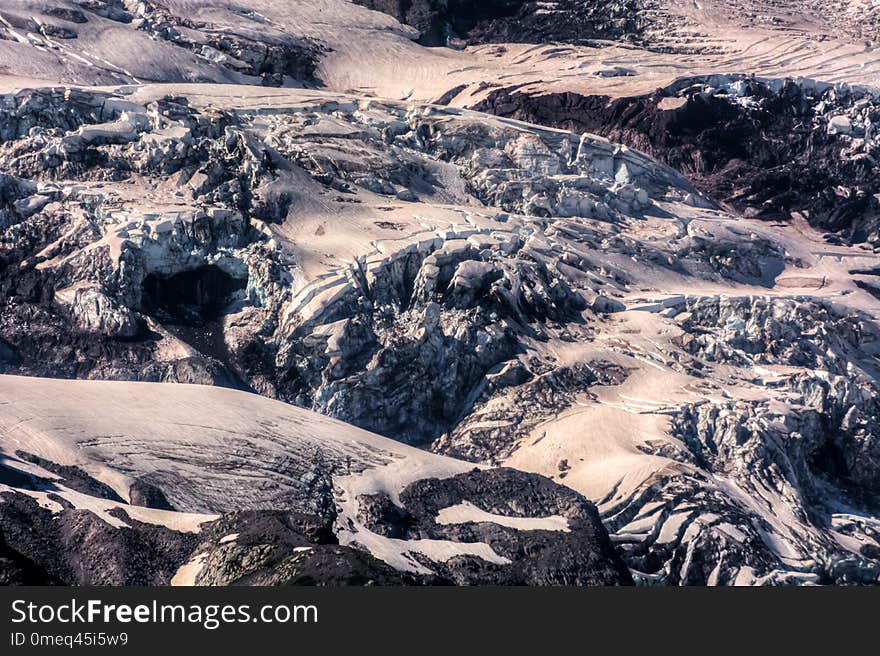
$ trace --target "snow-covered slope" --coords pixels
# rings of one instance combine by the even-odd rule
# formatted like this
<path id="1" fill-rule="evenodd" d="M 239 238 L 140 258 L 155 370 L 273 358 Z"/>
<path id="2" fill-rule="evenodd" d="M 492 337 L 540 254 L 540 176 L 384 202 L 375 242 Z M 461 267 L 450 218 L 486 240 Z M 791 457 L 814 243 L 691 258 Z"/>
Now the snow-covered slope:
<path id="1" fill-rule="evenodd" d="M 345 0 L 245 0 L 235 4 L 182 0 L 100 0 L 91 2 L 7 0 L 0 4 L 0 73 L 11 85 L 26 79 L 81 84 L 157 82 L 222 82 L 279 85 L 322 84 L 331 89 L 389 98 L 410 98 L 426 101 L 446 97 L 459 106 L 478 102 L 494 87 L 514 87 L 539 92 L 624 95 L 647 93 L 682 76 L 717 73 L 752 73 L 768 76 L 805 76 L 833 82 L 876 83 L 880 65 L 871 45 L 876 38 L 877 7 L 868 3 L 756 2 L 754 7 L 719 0 L 697 3 L 674 0 L 589 3 L 497 3 L 523 6 L 522 13 L 478 23 L 467 48 L 424 47 L 418 43 L 419 32 L 387 15 Z M 471 12 L 471 3 L 451 3 L 452 23 L 472 26 L 472 19 L 458 20 L 458 14 Z M 371 3 L 389 10 L 394 2 Z M 424 15 L 417 1 L 411 11 Z M 840 27 L 829 33 L 828 22 Z"/>
<path id="2" fill-rule="evenodd" d="M 540 478 L 501 469 L 489 475 L 499 480 L 484 491 L 459 489 L 459 481 L 487 478 L 468 463 L 424 452 L 299 408 L 243 392 L 202 386 L 90 381 L 72 381 L 0 376 L 0 512 L 6 544 L 52 571 L 53 560 L 81 560 L 94 555 L 70 543 L 58 545 L 46 563 L 20 547 L 28 541 L 14 533 L 24 496 L 55 512 L 87 511 L 96 523 L 122 530 L 148 525 L 199 534 L 203 538 L 175 582 L 197 583 L 201 577 L 228 575 L 232 568 L 256 570 L 240 553 L 226 553 L 236 545 L 245 550 L 237 537 L 282 511 L 304 513 L 332 523 L 340 545 L 355 545 L 406 574 L 435 577 L 440 573 L 467 582 L 461 563 L 477 557 L 495 571 L 483 576 L 516 582 L 535 582 L 519 572 L 528 561 L 505 542 L 518 535 L 545 559 L 541 575 L 550 583 L 556 575 L 587 583 L 625 582 L 627 578 L 592 508 L 575 494 Z M 580 564 L 560 561 L 557 572 L 549 563 L 557 546 L 533 536 L 540 530 L 576 532 L 578 549 L 585 555 Z M 419 487 L 444 478 L 459 501 L 423 516 Z M 370 511 L 386 502 L 411 524 L 423 524 L 412 536 L 382 530 L 387 517 Z M 485 539 L 457 539 L 453 529 L 469 521 L 488 528 Z M 448 515 L 462 504 L 484 509 L 479 517 Z M 210 536 L 217 522 L 237 527 L 212 541 Z M 530 505 L 544 502 L 547 516 L 522 514 Z M 298 562 L 292 570 L 300 577 L 309 565 Z M 503 480 L 517 481 L 511 489 L 504 490 Z M 545 496 L 537 498 L 529 487 L 541 489 Z M 97 560 L 91 564 L 99 574 L 104 566 Z M 223 574 L 211 571 L 223 561 Z"/>
<path id="3" fill-rule="evenodd" d="M 405 461 L 399 481 L 377 483 L 395 492 L 421 477 L 454 475 L 472 469 L 467 464 L 427 453 L 296 407 L 238 391 L 200 386 L 91 381 L 72 381 L 2 376 L 0 382 L 4 411 L 0 423 L 4 452 L 13 455 L 19 449 L 63 465 L 77 466 L 114 489 L 121 498 L 130 502 L 131 487 L 140 481 L 160 488 L 172 506 L 208 515 L 249 508 L 289 508 L 320 511 L 320 492 L 303 483 L 318 469 L 354 475 L 370 469 L 396 470 L 395 461 Z"/>

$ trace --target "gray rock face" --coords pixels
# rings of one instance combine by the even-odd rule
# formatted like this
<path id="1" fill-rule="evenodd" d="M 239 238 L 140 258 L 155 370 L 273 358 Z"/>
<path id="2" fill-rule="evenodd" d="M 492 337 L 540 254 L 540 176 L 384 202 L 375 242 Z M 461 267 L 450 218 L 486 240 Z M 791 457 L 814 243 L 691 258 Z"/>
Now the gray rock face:
<path id="1" fill-rule="evenodd" d="M 120 306 L 100 291 L 95 289 L 79 288 L 74 291 L 70 300 L 70 312 L 74 318 L 85 332 L 91 332 L 103 334 L 109 337 L 119 339 L 134 338 L 141 334 L 143 329 L 143 320 L 137 313 L 128 308 Z"/>

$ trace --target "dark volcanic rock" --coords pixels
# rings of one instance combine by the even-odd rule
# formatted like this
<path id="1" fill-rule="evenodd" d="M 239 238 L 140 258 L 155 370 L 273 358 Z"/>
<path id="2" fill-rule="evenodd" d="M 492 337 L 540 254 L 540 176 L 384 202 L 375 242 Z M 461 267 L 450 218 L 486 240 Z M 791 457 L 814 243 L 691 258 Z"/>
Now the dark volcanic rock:
<path id="1" fill-rule="evenodd" d="M 9 547 L 5 541 L 2 529 L 0 529 L 0 586 L 31 585 L 41 586 L 62 584 L 63 582 L 47 573 L 44 569 L 22 554 Z"/>
<path id="2" fill-rule="evenodd" d="M 446 479 L 427 479 L 411 484 L 399 495 L 402 507 L 395 513 L 389 509 L 390 500 L 359 499 L 369 529 L 385 535 L 398 535 L 407 539 L 431 539 L 486 543 L 499 555 L 512 561 L 509 565 L 498 565 L 470 556 L 454 558 L 444 563 L 430 563 L 431 568 L 461 585 L 486 584 L 517 585 L 626 585 L 632 582 L 629 572 L 611 543 L 594 505 L 579 494 L 540 476 L 505 468 L 477 470 Z M 568 531 L 514 529 L 494 522 L 468 522 L 460 524 L 438 524 L 436 519 L 440 510 L 468 502 L 489 513 L 506 517 L 538 518 L 562 515 L 568 522 Z"/>
<path id="3" fill-rule="evenodd" d="M 361 495 L 358 500 L 358 519 L 376 533 L 390 538 L 403 539 L 408 531 L 412 526 L 414 520 L 406 509 L 397 505 L 385 494 Z"/>
<path id="4" fill-rule="evenodd" d="M 8 552 L 15 569 L 7 570 L 8 576 L 33 576 L 41 570 L 47 572 L 46 581 L 58 581 L 67 585 L 167 585 L 179 566 L 184 563 L 197 542 L 197 536 L 131 520 L 122 510 L 117 516 L 129 526 L 119 528 L 113 527 L 90 511 L 65 508 L 57 513 L 42 507 L 32 497 L 16 492 L 7 492 L 0 495 L 0 523 Z M 30 569 L 14 554 L 24 554 L 35 567 Z"/>
<path id="5" fill-rule="evenodd" d="M 78 9 L 74 9 L 58 6 L 60 7 L 49 7 L 44 10 L 46 14 L 65 21 L 81 24 L 88 22 L 88 19 L 84 13 Z"/>
<path id="6" fill-rule="evenodd" d="M 129 496 L 132 505 L 163 510 L 174 510 L 174 508 L 167 499 L 162 491 L 159 487 L 139 478 L 129 489 Z"/>
<path id="7" fill-rule="evenodd" d="M 365 552 L 339 545 L 332 529 L 332 521 L 309 515 L 278 511 L 248 511 L 230 514 L 203 527 L 202 544 L 195 550 L 202 555 L 202 563 L 196 582 L 201 585 L 258 585 L 262 586 L 315 585 L 323 586 L 408 585 L 444 582 L 436 577 L 419 577 L 400 572 Z"/>
<path id="8" fill-rule="evenodd" d="M 97 480 L 78 467 L 61 465 L 35 455 L 17 450 L 16 455 L 26 461 L 39 466 L 48 471 L 61 477 L 63 484 L 71 489 L 99 498 L 122 502 L 123 501 L 111 487 Z"/>
<path id="9" fill-rule="evenodd" d="M 604 0 L 588 3 L 569 0 L 549 4 L 525 0 L 486 0 L 479 2 L 467 0 L 355 0 L 356 4 L 389 14 L 401 22 L 415 27 L 420 33 L 419 43 L 430 46 L 447 45 L 451 39 L 463 39 L 470 43 L 495 43 L 508 42 L 545 44 L 554 42 L 580 44 L 596 39 L 618 39 L 635 42 L 650 20 L 642 11 L 646 3 L 642 0 Z"/>

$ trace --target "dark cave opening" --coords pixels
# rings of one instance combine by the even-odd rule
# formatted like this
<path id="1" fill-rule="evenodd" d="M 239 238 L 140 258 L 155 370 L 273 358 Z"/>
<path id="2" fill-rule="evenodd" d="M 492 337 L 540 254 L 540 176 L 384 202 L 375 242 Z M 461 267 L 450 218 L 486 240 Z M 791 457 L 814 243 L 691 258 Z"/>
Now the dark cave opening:
<path id="1" fill-rule="evenodd" d="M 193 326 L 201 326 L 218 318 L 228 306 L 232 295 L 246 287 L 247 279 L 236 278 L 215 265 L 208 265 L 168 276 L 149 274 L 142 283 L 142 311 L 146 314 L 155 316 L 164 322 L 175 324 Z"/>

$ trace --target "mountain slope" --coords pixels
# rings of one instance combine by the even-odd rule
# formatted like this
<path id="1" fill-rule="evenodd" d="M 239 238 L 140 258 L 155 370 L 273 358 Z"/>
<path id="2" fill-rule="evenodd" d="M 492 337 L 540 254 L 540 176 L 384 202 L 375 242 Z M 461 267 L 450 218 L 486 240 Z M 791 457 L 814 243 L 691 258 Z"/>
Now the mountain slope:
<path id="1" fill-rule="evenodd" d="M 233 86 L 148 85 L 110 90 L 28 90 L 6 97 L 4 277 L 3 364 L 6 373 L 241 386 L 454 457 L 541 472 L 594 500 L 638 579 L 658 583 L 863 582 L 876 580 L 877 380 L 877 298 L 870 292 L 878 257 L 869 249 L 829 244 L 805 223 L 775 225 L 722 211 L 678 173 L 646 156 L 589 134 L 579 135 L 457 109 L 361 99 L 322 91 Z M 390 535 L 443 542 L 450 530 L 402 519 L 379 497 L 370 503 L 372 531 L 351 539 L 397 567 L 405 566 Z M 188 492 L 185 481 L 154 474 L 167 501 L 201 513 L 239 510 L 219 505 L 227 479 Z M 302 497 L 296 511 L 338 506 L 349 519 L 361 513 L 345 501 Z M 455 491 L 495 488 L 469 479 L 460 462 Z M 428 487 L 402 492 L 427 513 Z M 273 479 L 265 489 L 292 503 L 293 491 Z M 559 514 L 556 501 L 537 507 L 536 517 Z M 253 445 L 242 460 L 249 464 L 266 447 Z M 357 496 L 378 494 L 370 483 Z M 438 576 L 458 576 L 435 565 Z"/>
<path id="2" fill-rule="evenodd" d="M 18 77 L 5 76 L 0 111 L 0 368 L 6 396 L 4 539 L 0 548 L 8 579 L 50 582 L 349 583 L 622 583 L 669 585 L 872 584 L 880 577 L 880 467 L 877 111 L 877 57 L 851 30 L 829 39 L 805 3 L 653 3 L 490 3 L 491 14 L 454 16 L 464 3 L 369 3 L 393 16 L 340 0 L 249 1 L 237 6 L 176 1 L 144 3 L 3 3 L 1 51 Z M 103 31 L 139 49 L 97 50 Z M 87 581 L 80 564 L 119 554 Z M 851 4 L 869 37 L 873 7 Z"/>
<path id="3" fill-rule="evenodd" d="M 147 582 L 166 583 L 176 574 L 180 582 L 228 583 L 244 578 L 304 579 L 319 575 L 324 558 L 338 559 L 337 583 L 373 580 L 388 583 L 424 581 L 611 584 L 628 582 L 629 576 L 609 542 L 594 507 L 574 493 L 543 478 L 508 470 L 476 470 L 466 463 L 423 452 L 294 407 L 241 392 L 201 386 L 55 380 L 1 376 L 0 442 L 2 449 L 0 508 L 5 546 L 29 557 L 66 583 L 119 583 L 147 576 Z M 116 563 L 148 543 L 147 563 Z M 68 570 L 74 561 L 91 562 L 94 571 L 84 579 Z M 21 521 L 31 521 L 45 542 L 34 548 L 32 531 L 22 531 Z M 53 511 L 62 527 L 54 545 L 52 529 L 43 528 Z M 102 563 L 100 552 L 116 548 L 124 553 Z M 75 541 L 85 522 L 92 536 L 83 542 Z M 445 501 L 429 490 L 430 485 L 445 487 Z M 443 514 L 458 508 L 473 509 L 447 518 Z M 291 562 L 284 544 L 298 556 Z"/>
<path id="4" fill-rule="evenodd" d="M 541 3 L 527 2 L 481 3 L 480 7 L 518 6 L 512 17 L 486 15 L 468 48 L 422 47 L 419 31 L 394 19 L 404 17 L 393 3 L 372 3 L 391 16 L 342 0 L 302 0 L 292 3 L 269 0 L 245 0 L 234 5 L 176 0 L 78 2 L 58 0 L 48 4 L 27 0 L 6 0 L 0 9 L 1 50 L 5 79 L 56 81 L 68 84 L 113 84 L 147 82 L 211 82 L 324 87 L 389 98 L 410 98 L 428 102 L 449 95 L 456 105 L 475 104 L 496 87 L 545 92 L 632 96 L 651 92 L 679 77 L 727 73 L 801 77 L 858 84 L 876 84 L 880 66 L 869 39 L 876 39 L 877 7 L 864 3 L 758 3 L 751 9 L 727 2 L 664 2 Z M 473 29 L 473 19 L 466 17 L 474 3 L 446 3 L 442 23 L 460 24 L 458 31 Z M 439 3 L 415 2 L 408 11 L 431 17 Z M 828 22 L 841 26 L 829 35 Z"/>

